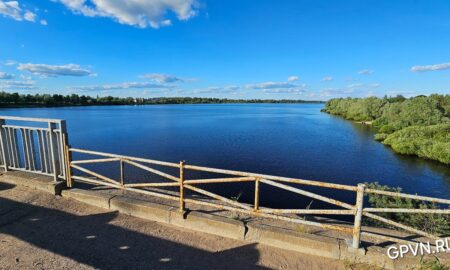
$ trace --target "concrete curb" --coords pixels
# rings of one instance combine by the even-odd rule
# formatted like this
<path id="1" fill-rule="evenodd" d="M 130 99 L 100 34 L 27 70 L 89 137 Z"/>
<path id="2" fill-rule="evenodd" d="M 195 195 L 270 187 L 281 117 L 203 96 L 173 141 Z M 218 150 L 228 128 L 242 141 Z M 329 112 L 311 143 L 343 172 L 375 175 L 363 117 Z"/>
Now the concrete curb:
<path id="1" fill-rule="evenodd" d="M 62 190 L 66 187 L 66 183 L 62 181 L 55 182 L 51 177 L 45 176 L 40 176 L 32 175 L 32 177 L 28 177 L 30 174 L 19 172 L 8 172 L 8 175 L 1 175 L 0 178 L 1 182 L 2 182 L 14 185 L 21 185 L 55 195 L 61 195 Z"/>

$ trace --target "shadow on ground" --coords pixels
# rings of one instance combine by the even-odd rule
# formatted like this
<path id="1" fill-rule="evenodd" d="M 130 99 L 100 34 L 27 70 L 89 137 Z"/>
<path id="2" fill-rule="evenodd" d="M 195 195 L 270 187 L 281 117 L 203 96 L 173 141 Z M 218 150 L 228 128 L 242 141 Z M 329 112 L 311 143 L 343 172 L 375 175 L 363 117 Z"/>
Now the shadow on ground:
<path id="1" fill-rule="evenodd" d="M 163 239 L 132 231 L 108 223 L 119 214 L 112 212 L 83 216 L 78 216 L 60 211 L 0 198 L 0 233 L 10 235 L 43 249 L 69 258 L 97 269 L 266 269 L 257 265 L 259 253 L 254 244 L 250 244 L 219 252 L 210 252 Z M 0 190 L 10 189 L 15 186 L 0 183 Z"/>

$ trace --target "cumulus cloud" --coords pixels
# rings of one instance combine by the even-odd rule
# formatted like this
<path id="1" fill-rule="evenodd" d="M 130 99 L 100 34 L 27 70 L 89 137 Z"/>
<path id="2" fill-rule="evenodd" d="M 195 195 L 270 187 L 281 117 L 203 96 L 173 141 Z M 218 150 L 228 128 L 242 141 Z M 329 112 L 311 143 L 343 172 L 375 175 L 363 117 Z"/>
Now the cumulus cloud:
<path id="1" fill-rule="evenodd" d="M 156 82 L 161 83 L 180 83 L 190 81 L 193 79 L 186 79 L 171 75 L 166 74 L 152 73 L 150 74 L 146 74 L 139 76 L 140 78 L 145 79 L 149 79 Z"/>
<path id="2" fill-rule="evenodd" d="M 364 94 L 371 93 L 371 90 L 375 89 L 381 86 L 381 84 L 377 83 L 363 84 L 365 83 L 356 83 L 354 84 L 350 84 L 344 87 L 340 88 L 327 88 L 320 91 L 320 96 L 324 97 L 337 96 L 349 96 L 356 95 L 360 96 Z"/>
<path id="3" fill-rule="evenodd" d="M 298 86 L 295 84 L 290 83 L 286 82 L 263 82 L 265 83 L 251 84 L 247 84 L 244 88 L 251 89 L 259 90 L 270 89 L 289 88 L 294 88 Z"/>
<path id="4" fill-rule="evenodd" d="M 333 79 L 333 77 L 329 76 L 327 76 L 323 78 L 322 81 L 332 81 Z"/>
<path id="5" fill-rule="evenodd" d="M 297 76 L 291 76 L 289 77 L 288 78 L 288 82 L 293 82 L 299 80 L 299 77 Z"/>
<path id="6" fill-rule="evenodd" d="M 358 74 L 361 75 L 369 75 L 373 73 L 373 71 L 371 70 L 366 69 L 358 71 Z"/>
<path id="7" fill-rule="evenodd" d="M 306 85 L 304 84 L 296 84 L 288 82 L 263 82 L 265 83 L 252 84 L 248 84 L 244 87 L 247 89 L 254 90 L 260 90 L 264 93 L 285 94 L 301 94 L 305 92 L 306 90 Z"/>
<path id="8" fill-rule="evenodd" d="M 214 86 L 203 89 L 196 89 L 191 92 L 194 94 L 235 94 L 241 87 L 233 85 L 229 85 L 231 86 Z"/>
<path id="9" fill-rule="evenodd" d="M 14 75 L 12 74 L 7 73 L 3 72 L 0 72 L 0 79 L 4 79 L 9 80 L 14 78 Z"/>
<path id="10" fill-rule="evenodd" d="M 35 22 L 36 20 L 37 15 L 33 12 L 29 10 L 23 10 L 20 5 L 18 1 L 8 1 L 0 0 L 0 14 L 6 17 L 12 18 L 13 19 L 17 21 L 22 21 L 27 20 L 25 21 Z"/>
<path id="11" fill-rule="evenodd" d="M 17 62 L 13 60 L 6 60 L 6 61 L 2 63 L 6 66 L 12 66 L 17 64 Z"/>
<path id="12" fill-rule="evenodd" d="M 30 80 L 24 81 L 17 81 L 10 80 L 6 81 L 0 81 L 0 89 L 6 90 L 19 89 L 36 89 L 35 82 Z"/>
<path id="13" fill-rule="evenodd" d="M 95 73 L 87 69 L 83 68 L 76 64 L 58 65 L 38 64 L 28 63 L 18 65 L 17 69 L 24 71 L 27 71 L 33 74 L 38 75 L 45 77 L 73 76 L 79 77 L 84 76 L 95 76 Z"/>
<path id="14" fill-rule="evenodd" d="M 198 11 L 197 9 L 198 5 L 196 0 L 124 0 L 120 1 L 114 0 L 58 0 L 75 13 L 91 17 L 106 17 L 111 18 L 122 24 L 130 25 L 142 28 L 150 27 L 155 28 L 171 25 L 172 21 L 166 17 L 170 13 L 174 13 L 179 20 L 187 20 L 197 15 Z"/>
<path id="15" fill-rule="evenodd" d="M 421 72 L 434 71 L 450 69 L 450 63 L 444 63 L 440 64 L 429 65 L 419 66 L 414 66 L 409 69 L 413 72 Z"/>
<path id="16" fill-rule="evenodd" d="M 173 87 L 167 85 L 157 84 L 150 82 L 122 82 L 124 83 L 112 84 L 95 85 L 83 86 L 75 86 L 69 87 L 74 90 L 89 91 L 99 91 L 114 90 L 135 89 L 168 89 Z"/>

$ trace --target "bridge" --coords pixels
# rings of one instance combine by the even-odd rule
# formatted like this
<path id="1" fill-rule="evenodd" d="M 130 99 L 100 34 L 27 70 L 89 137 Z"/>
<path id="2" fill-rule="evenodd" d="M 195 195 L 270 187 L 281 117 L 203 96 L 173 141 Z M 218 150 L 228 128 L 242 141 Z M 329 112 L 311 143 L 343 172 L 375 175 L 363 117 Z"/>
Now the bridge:
<path id="1" fill-rule="evenodd" d="M 417 243 L 417 239 L 437 240 L 443 236 L 421 230 L 384 217 L 379 213 L 428 214 L 450 214 L 450 209 L 444 207 L 450 205 L 450 199 L 437 198 L 369 188 L 364 182 L 355 186 L 247 172 L 206 167 L 190 164 L 184 161 L 170 162 L 102 152 L 72 147 L 70 143 L 65 120 L 0 116 L 0 166 L 5 171 L 20 171 L 52 177 L 54 182 L 64 182 L 69 189 L 80 183 L 120 190 L 176 202 L 179 212 L 183 213 L 193 206 L 241 213 L 248 216 L 272 219 L 290 223 L 306 225 L 347 234 L 349 241 L 349 249 L 355 251 L 361 248 L 362 237 L 367 241 L 383 241 L 393 243 Z M 260 206 L 261 186 L 266 185 L 332 205 L 335 208 L 317 209 L 277 209 Z M 365 196 L 370 194 L 421 201 L 432 203 L 442 208 L 428 209 L 400 208 L 373 208 L 365 205 Z M 219 195 L 201 187 L 222 183 L 240 183 L 249 182 L 254 184 L 253 204 L 245 203 Z M 413 234 L 418 239 L 398 237 L 363 229 L 363 219 L 370 219 Z M 140 169 L 165 180 L 160 182 L 138 182 L 127 180 L 124 165 Z M 353 192 L 354 203 L 345 202 L 306 190 L 306 186 L 335 190 L 337 192 Z M 352 225 L 308 220 L 301 216 L 326 216 L 335 215 L 352 217 Z M 106 163 L 119 169 L 117 177 L 107 176 L 98 171 L 92 165 Z M 222 175 L 221 177 L 211 178 L 187 179 L 186 175 L 188 171 L 194 171 Z M 168 168 L 172 173 L 168 172 L 161 168 Z"/>

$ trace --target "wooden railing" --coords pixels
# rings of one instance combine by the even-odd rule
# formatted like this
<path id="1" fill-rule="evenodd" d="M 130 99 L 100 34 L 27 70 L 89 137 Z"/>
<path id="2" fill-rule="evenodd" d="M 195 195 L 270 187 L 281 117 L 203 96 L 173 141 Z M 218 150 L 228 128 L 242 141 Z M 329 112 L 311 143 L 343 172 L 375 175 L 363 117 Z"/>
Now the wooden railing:
<path id="1" fill-rule="evenodd" d="M 72 187 L 75 181 L 104 186 L 150 195 L 178 202 L 180 211 L 185 211 L 186 203 L 242 213 L 252 216 L 270 218 L 318 227 L 346 233 L 352 235 L 352 246 L 355 250 L 360 247 L 361 236 L 385 241 L 402 242 L 410 242 L 399 238 L 363 231 L 361 226 L 363 217 L 372 219 L 390 225 L 426 238 L 437 239 L 437 236 L 377 215 L 376 213 L 405 213 L 450 214 L 450 209 L 416 209 L 384 208 L 364 208 L 364 195 L 369 194 L 376 194 L 431 202 L 439 204 L 450 205 L 450 200 L 373 189 L 367 188 L 365 184 L 354 186 L 283 177 L 261 174 L 188 165 L 183 161 L 176 163 L 127 156 L 73 148 L 67 146 L 65 151 L 67 163 L 67 186 Z M 276 209 L 261 207 L 259 202 L 261 194 L 260 189 L 261 184 L 278 188 L 337 206 L 339 209 Z M 240 182 L 254 182 L 254 204 L 246 204 L 222 196 L 198 187 L 201 184 L 230 183 L 237 183 Z M 168 180 L 164 182 L 152 183 L 128 183 L 125 178 L 124 169 L 124 163 L 146 171 Z M 356 192 L 356 200 L 354 205 L 311 192 L 301 188 L 301 186 L 312 186 L 337 190 Z M 297 217 L 298 214 L 305 215 L 345 215 L 354 216 L 353 226 L 336 225 L 307 220 Z M 118 162 L 120 167 L 120 175 L 118 180 L 106 176 L 85 168 L 83 164 L 96 164 L 106 162 Z M 230 177 L 201 179 L 186 179 L 187 170 L 194 171 L 230 175 Z M 153 165 L 179 169 L 179 174 L 175 176 L 151 167 Z M 99 157 L 94 159 L 71 160 L 72 153 L 92 155 Z M 179 187 L 178 192 L 168 194 L 155 189 L 163 187 Z M 210 198 L 207 200 L 192 196 L 186 196 L 186 189 Z M 84 173 L 84 175 L 74 175 L 76 171 Z"/>
<path id="2" fill-rule="evenodd" d="M 0 165 L 5 171 L 12 170 L 25 171 L 52 176 L 56 182 L 59 179 L 66 179 L 65 157 L 63 149 L 67 143 L 66 125 L 64 120 L 50 119 L 30 118 L 6 116 L 0 116 Z M 36 126 L 26 126 L 22 124 L 34 122 Z"/>

